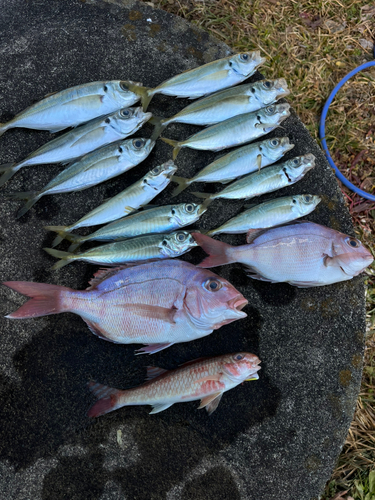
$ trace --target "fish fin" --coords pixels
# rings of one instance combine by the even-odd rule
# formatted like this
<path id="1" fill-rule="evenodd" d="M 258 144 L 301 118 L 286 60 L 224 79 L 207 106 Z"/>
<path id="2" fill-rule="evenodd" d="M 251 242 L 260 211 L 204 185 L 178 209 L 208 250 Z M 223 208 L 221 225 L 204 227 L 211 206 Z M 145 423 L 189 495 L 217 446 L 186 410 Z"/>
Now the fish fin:
<path id="1" fill-rule="evenodd" d="M 172 176 L 170 181 L 178 183 L 178 187 L 176 187 L 173 191 L 171 195 L 172 198 L 176 196 L 186 189 L 191 183 L 192 182 L 190 179 L 176 176 Z"/>
<path id="2" fill-rule="evenodd" d="M 51 267 L 52 270 L 56 270 L 61 268 L 68 264 L 77 257 L 77 255 L 62 251 L 51 248 L 44 248 L 45 251 L 50 255 L 57 258 L 61 259 Z"/>
<path id="3" fill-rule="evenodd" d="M 261 169 L 262 159 L 262 155 L 260 154 L 257 155 L 257 161 L 256 159 L 257 163 L 258 171 L 262 170 Z"/>
<path id="4" fill-rule="evenodd" d="M 6 286 L 26 296 L 31 297 L 31 299 L 21 306 L 19 309 L 5 317 L 10 319 L 27 318 L 32 318 L 54 314 L 58 314 L 64 310 L 60 304 L 59 296 L 61 291 L 75 291 L 69 288 L 57 285 L 53 285 L 41 283 L 18 281 L 10 281 L 2 283 Z"/>
<path id="5" fill-rule="evenodd" d="M 209 416 L 210 415 L 217 409 L 217 408 L 221 400 L 222 396 L 223 393 L 222 393 L 218 396 L 206 406 L 206 410 Z"/>
<path id="6" fill-rule="evenodd" d="M 199 362 L 209 359 L 209 357 L 202 357 L 192 360 L 188 361 L 178 366 L 181 367 L 185 367 L 196 363 Z"/>
<path id="7" fill-rule="evenodd" d="M 253 279 L 266 282 L 273 283 L 280 283 L 280 281 L 278 280 L 273 280 L 265 277 L 261 275 L 256 272 L 249 266 L 245 266 L 245 268 L 248 272 L 247 276 Z"/>
<path id="8" fill-rule="evenodd" d="M 149 121 L 153 126 L 154 124 L 154 129 L 151 135 L 151 140 L 156 141 L 159 137 L 160 135 L 163 131 L 166 126 L 164 123 L 165 120 L 162 118 L 157 116 L 153 116 Z"/>
<path id="9" fill-rule="evenodd" d="M 174 344 L 173 343 L 174 342 L 169 343 L 149 344 L 135 351 L 136 354 L 153 354 L 169 347 Z"/>
<path id="10" fill-rule="evenodd" d="M 147 374 L 146 381 L 152 380 L 155 378 L 168 372 L 169 370 L 153 366 L 147 366 Z"/>
<path id="11" fill-rule="evenodd" d="M 56 94 L 58 91 L 55 91 L 48 93 L 44 95 L 44 98 L 47 98 L 51 96 Z"/>
<path id="12" fill-rule="evenodd" d="M 0 186 L 2 186 L 16 173 L 19 168 L 16 163 L 8 163 L 0 165 L 0 172 L 4 172 L 2 176 L 0 178 Z"/>
<path id="13" fill-rule="evenodd" d="M 98 323 L 91 321 L 87 320 L 84 318 L 83 318 L 91 332 L 98 337 L 109 342 L 118 343 L 114 341 L 105 336 L 103 332 L 98 325 Z"/>
<path id="14" fill-rule="evenodd" d="M 88 142 L 93 142 L 91 143 L 96 144 L 98 138 L 101 138 L 103 133 L 104 127 L 99 127 L 87 132 L 87 133 L 81 136 L 74 142 L 70 145 L 70 148 L 76 147 L 80 145 L 80 144 L 84 144 Z"/>
<path id="15" fill-rule="evenodd" d="M 7 123 L 0 123 L 0 136 L 5 133 L 8 129 L 9 128 L 11 127 L 7 126 Z"/>
<path id="16" fill-rule="evenodd" d="M 21 217 L 39 200 L 43 195 L 36 191 L 32 191 L 28 192 L 23 192 L 7 194 L 7 198 L 8 197 L 12 199 L 26 199 L 27 201 L 25 205 L 19 210 L 17 214 L 17 218 Z"/>
<path id="17" fill-rule="evenodd" d="M 100 284 L 105 280 L 119 272 L 120 270 L 125 268 L 127 266 L 120 266 L 110 269 L 106 268 L 102 268 L 97 271 L 93 276 L 93 277 L 89 282 L 89 286 L 85 289 L 88 290 L 92 290 L 99 287 Z"/>
<path id="18" fill-rule="evenodd" d="M 181 148 L 183 143 L 175 140 L 169 139 L 164 137 L 160 137 L 161 140 L 166 143 L 173 147 L 173 160 L 175 160 Z"/>
<path id="19" fill-rule="evenodd" d="M 175 403 L 156 403 L 152 405 L 153 407 L 152 411 L 150 411 L 150 414 L 155 414 L 165 410 L 174 404 Z"/>
<path id="20" fill-rule="evenodd" d="M 221 375 L 222 374 L 217 374 L 215 375 L 209 375 L 205 377 L 203 377 L 195 381 L 195 383 L 200 383 L 210 381 L 220 381 Z M 196 361 L 195 359 L 194 361 Z"/>
<path id="21" fill-rule="evenodd" d="M 88 414 L 89 418 L 101 416 L 118 408 L 117 404 L 119 397 L 123 391 L 101 384 L 92 381 L 87 385 L 92 393 L 98 398 L 99 398 L 97 402 L 89 409 Z"/>
<path id="22" fill-rule="evenodd" d="M 199 198 L 208 199 L 212 200 L 211 197 L 212 196 L 214 196 L 214 193 L 207 193 L 195 192 L 190 193 L 192 194 Z"/>
<path id="23" fill-rule="evenodd" d="M 231 245 L 211 238 L 207 236 L 200 233 L 192 233 L 193 237 L 198 244 L 198 245 L 202 247 L 205 252 L 209 254 L 198 266 L 203 268 L 214 267 L 234 262 L 236 261 L 227 256 L 227 252 L 231 249 Z"/>
<path id="24" fill-rule="evenodd" d="M 218 399 L 218 401 L 215 407 L 212 411 L 214 411 L 219 403 L 222 395 L 223 394 L 222 392 L 218 392 L 211 395 L 205 397 L 201 399 L 201 402 L 199 407 L 197 408 L 200 409 L 204 408 L 209 405 L 217 399 Z"/>
<path id="25" fill-rule="evenodd" d="M 266 231 L 270 229 L 271 228 L 250 228 L 246 234 L 246 240 L 248 244 L 252 243 L 256 238 L 266 232 Z"/>
<path id="26" fill-rule="evenodd" d="M 63 239 L 68 239 L 66 240 L 71 241 L 69 238 L 69 230 L 70 230 L 69 226 L 45 226 L 44 229 L 54 232 L 58 233 L 58 236 L 54 239 L 52 243 L 52 247 L 54 247 L 58 245 Z"/>
<path id="27" fill-rule="evenodd" d="M 115 307 L 120 307 L 129 311 L 130 314 L 152 319 L 156 319 L 164 321 L 171 324 L 175 324 L 174 317 L 177 309 L 170 309 L 158 306 L 154 306 L 145 304 L 133 303 L 129 304 L 116 304 Z"/>
<path id="28" fill-rule="evenodd" d="M 126 81 L 126 85 L 129 90 L 139 96 L 140 96 L 143 109 L 145 113 L 151 100 L 154 94 L 153 91 L 154 89 L 136 84 L 129 81 Z"/>

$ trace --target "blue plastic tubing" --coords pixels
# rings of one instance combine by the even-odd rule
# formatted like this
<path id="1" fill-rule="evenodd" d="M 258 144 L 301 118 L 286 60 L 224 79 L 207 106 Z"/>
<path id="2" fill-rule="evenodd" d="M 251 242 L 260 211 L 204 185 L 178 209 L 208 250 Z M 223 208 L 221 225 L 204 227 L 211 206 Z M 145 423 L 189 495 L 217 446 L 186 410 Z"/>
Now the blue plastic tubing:
<path id="1" fill-rule="evenodd" d="M 345 186 L 362 197 L 375 202 L 375 196 L 367 192 L 352 184 L 339 170 L 335 164 L 329 152 L 325 137 L 325 123 L 329 107 L 337 93 L 344 84 L 353 76 L 359 72 L 375 65 L 375 61 L 370 61 L 359 66 L 346 75 L 334 88 L 324 106 L 321 116 L 319 129 L 319 133 L 324 151 L 328 161 L 331 166 L 335 171 L 337 177 Z M 375 56 L 375 45 L 374 47 L 374 58 Z"/>

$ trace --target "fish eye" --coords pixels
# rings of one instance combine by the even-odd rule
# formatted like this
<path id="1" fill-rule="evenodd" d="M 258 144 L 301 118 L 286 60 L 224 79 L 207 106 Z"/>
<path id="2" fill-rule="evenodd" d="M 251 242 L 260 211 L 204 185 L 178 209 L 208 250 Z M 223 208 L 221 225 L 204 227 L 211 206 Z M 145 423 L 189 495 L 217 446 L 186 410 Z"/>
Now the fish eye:
<path id="1" fill-rule="evenodd" d="M 106 86 L 105 84 L 103 88 L 104 92 L 107 92 L 108 90 L 107 84 Z"/>
<path id="2" fill-rule="evenodd" d="M 267 107 L 266 108 L 266 112 L 269 114 L 274 114 L 275 112 L 275 106 L 269 106 Z"/>
<path id="3" fill-rule="evenodd" d="M 241 60 L 244 61 L 248 61 L 249 57 L 249 55 L 245 53 L 246 54 L 241 54 L 240 57 Z"/>
<path id="4" fill-rule="evenodd" d="M 160 166 L 157 167 L 155 167 L 152 171 L 151 169 L 151 174 L 153 175 L 157 175 L 159 174 L 161 170 Z"/>
<path id="5" fill-rule="evenodd" d="M 267 80 L 263 82 L 263 86 L 268 89 L 270 89 L 273 85 L 271 81 L 267 81 Z"/>
<path id="6" fill-rule="evenodd" d="M 163 240 L 162 243 L 163 246 L 167 246 L 168 244 L 167 240 Z"/>
<path id="7" fill-rule="evenodd" d="M 205 288 L 209 291 L 215 292 L 219 291 L 222 287 L 222 283 L 217 279 L 213 278 L 210 278 L 203 283 L 204 288 Z"/>
<path id="8" fill-rule="evenodd" d="M 140 139 L 134 139 L 133 141 L 133 145 L 136 149 L 140 149 L 144 145 L 144 141 Z"/>
<path id="9" fill-rule="evenodd" d="M 119 83 L 121 89 L 125 91 L 129 90 L 125 83 L 126 82 L 120 81 L 120 85 Z"/>
<path id="10" fill-rule="evenodd" d="M 358 248 L 361 244 L 361 242 L 355 238 L 347 238 L 346 240 L 347 244 L 351 246 L 353 248 Z"/>
<path id="11" fill-rule="evenodd" d="M 195 207 L 194 206 L 193 204 L 186 204 L 185 206 L 185 210 L 188 212 L 193 212 Z"/>
<path id="12" fill-rule="evenodd" d="M 251 91 L 252 93 L 256 93 L 256 89 L 253 87 L 252 86 Z"/>
<path id="13" fill-rule="evenodd" d="M 274 139 L 272 140 L 271 141 L 271 145 L 274 146 L 278 146 L 280 142 L 278 139 Z"/>
<path id="14" fill-rule="evenodd" d="M 186 240 L 187 235 L 184 233 L 177 233 L 176 235 L 176 239 L 180 242 L 182 242 Z"/>
<path id="15" fill-rule="evenodd" d="M 292 202 L 293 204 L 297 204 L 297 200 L 294 198 L 293 197 Z"/>
<path id="16" fill-rule="evenodd" d="M 111 118 L 106 118 L 105 121 L 106 124 L 109 124 L 111 120 L 109 119 Z"/>
<path id="17" fill-rule="evenodd" d="M 241 354 L 237 354 L 233 356 L 233 359 L 238 361 L 244 359 L 244 356 Z"/>
<path id="18" fill-rule="evenodd" d="M 120 116 L 124 118 L 128 118 L 131 114 L 131 112 L 127 109 L 125 109 L 120 111 Z"/>
<path id="19" fill-rule="evenodd" d="M 304 195 L 303 197 L 303 201 L 306 203 L 308 203 L 312 201 L 313 197 L 310 195 Z"/>
<path id="20" fill-rule="evenodd" d="M 298 158 L 296 158 L 292 160 L 293 165 L 298 166 L 300 162 Z"/>

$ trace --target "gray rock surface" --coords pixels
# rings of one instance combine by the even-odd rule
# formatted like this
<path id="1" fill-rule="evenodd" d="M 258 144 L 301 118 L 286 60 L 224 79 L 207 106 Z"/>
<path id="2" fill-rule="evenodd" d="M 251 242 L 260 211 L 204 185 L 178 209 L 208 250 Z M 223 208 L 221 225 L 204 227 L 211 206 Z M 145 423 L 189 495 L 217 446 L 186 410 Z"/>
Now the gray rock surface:
<path id="1" fill-rule="evenodd" d="M 249 300 L 247 319 L 225 326 L 206 338 L 187 344 L 176 345 L 151 357 L 134 357 L 134 346 L 115 345 L 96 338 L 77 315 L 65 314 L 21 321 L 0 319 L 0 498 L 12 500 L 50 500 L 179 499 L 310 500 L 318 497 L 331 473 L 352 418 L 361 375 L 365 323 L 363 278 L 316 289 L 299 289 L 283 284 L 270 284 L 249 280 L 238 265 L 217 268 L 217 273 L 229 279 Z M 180 19 L 132 0 L 0 0 L 0 121 L 5 121 L 49 92 L 100 79 L 133 79 L 152 87 L 179 72 L 229 54 L 228 47 Z M 14 218 L 20 203 L 2 200 L 0 207 L 0 280 L 31 280 L 84 288 L 97 267 L 76 263 L 56 272 L 49 271 L 54 260 L 41 250 L 52 243 L 53 235 L 43 230 L 43 226 L 70 223 L 142 176 L 146 171 L 171 157 L 171 148 L 160 140 L 148 160 L 125 175 L 81 193 L 44 197 L 21 221 Z M 246 350 L 256 354 L 263 360 L 259 381 L 243 385 L 225 394 L 216 412 L 210 418 L 193 403 L 176 405 L 161 414 L 148 416 L 148 407 L 128 407 L 91 422 L 85 414 L 93 399 L 85 386 L 90 378 L 121 389 L 142 383 L 147 364 L 171 368 L 193 358 Z M 303 181 L 285 190 L 262 198 L 305 192 L 322 195 L 323 201 L 307 219 L 353 234 L 352 226 L 334 177 L 322 153 L 295 115 L 285 122 L 282 129 L 296 145 L 286 158 L 310 152 L 317 156 L 317 166 Z M 22 158 L 48 140 L 48 132 L 10 130 L 0 138 L 0 163 Z M 22 169 L 1 192 L 32 190 L 43 186 L 60 170 L 59 166 L 42 166 Z M 198 226 L 207 229 L 239 212 L 243 202 L 214 202 Z M 190 176 L 214 158 L 213 154 L 183 149 L 178 158 L 179 175 Z M 157 96 L 151 103 L 150 110 L 169 117 L 189 101 Z M 0 318 L 24 303 L 21 296 L 1 286 Z M 165 136 L 183 139 L 198 128 L 173 125 L 165 131 Z M 204 253 L 198 249 L 184 257 L 197 264 Z M 171 188 L 156 201 L 169 203 Z M 239 243 L 244 237 L 222 236 L 223 240 Z M 147 126 L 136 135 L 150 135 L 152 128 Z M 193 200 L 187 189 L 178 200 Z"/>

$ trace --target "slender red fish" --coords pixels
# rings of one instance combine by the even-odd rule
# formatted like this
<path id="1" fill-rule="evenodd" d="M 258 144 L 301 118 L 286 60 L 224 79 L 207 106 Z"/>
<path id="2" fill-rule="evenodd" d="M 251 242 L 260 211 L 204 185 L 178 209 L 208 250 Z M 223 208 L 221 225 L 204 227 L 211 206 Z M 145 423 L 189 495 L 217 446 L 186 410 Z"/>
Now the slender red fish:
<path id="1" fill-rule="evenodd" d="M 255 380 L 259 378 L 257 373 L 260 369 L 258 357 L 250 353 L 242 352 L 233 354 L 228 354 L 211 358 L 202 358 L 186 363 L 178 368 L 170 371 L 155 367 L 147 367 L 147 381 L 141 386 L 126 390 L 118 390 L 92 381 L 89 385 L 90 389 L 99 399 L 88 412 L 88 417 L 97 417 L 125 406 L 136 405 L 153 405 L 152 414 L 160 412 L 170 407 L 175 403 L 201 400 L 200 409 L 205 407 L 209 415 L 217 408 L 223 393 L 235 387 L 246 380 Z"/>

